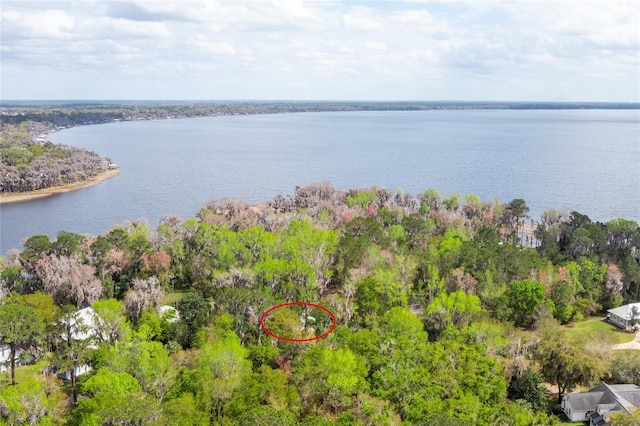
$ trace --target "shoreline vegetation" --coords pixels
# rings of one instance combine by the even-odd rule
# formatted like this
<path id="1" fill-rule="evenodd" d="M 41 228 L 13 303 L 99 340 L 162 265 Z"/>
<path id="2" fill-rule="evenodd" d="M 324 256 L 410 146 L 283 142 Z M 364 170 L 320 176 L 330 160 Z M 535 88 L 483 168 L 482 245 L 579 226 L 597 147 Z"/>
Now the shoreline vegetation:
<path id="1" fill-rule="evenodd" d="M 6 100 L 0 103 L 0 114 L 3 129 L 6 125 L 17 125 L 24 122 L 31 122 L 33 132 L 46 133 L 82 125 L 103 124 L 114 122 L 224 116 L 316 112 L 398 111 L 467 110 L 527 110 L 531 109 L 550 110 L 587 109 L 640 109 L 640 103 L 602 102 L 516 102 L 478 101 L 339 101 L 172 101 L 28 101 Z"/>
<path id="2" fill-rule="evenodd" d="M 50 187 L 33 191 L 18 192 L 0 193 L 0 205 L 5 204 L 30 201 L 36 199 L 43 198 L 58 194 L 69 192 L 94 186 L 108 179 L 118 176 L 120 173 L 120 168 L 112 169 L 102 172 L 87 180 L 63 185 Z"/>
<path id="3" fill-rule="evenodd" d="M 114 175 L 110 170 L 98 174 L 106 178 L 91 178 L 70 184 L 54 185 L 61 179 L 50 174 L 59 172 L 62 167 L 60 162 L 52 166 L 51 161 L 37 161 L 44 148 L 53 149 L 54 145 L 47 141 L 48 133 L 84 125 L 103 124 L 114 122 L 204 117 L 312 112 L 396 111 L 456 110 L 537 109 L 640 109 L 640 103 L 585 102 L 581 103 L 553 102 L 475 102 L 453 101 L 421 102 L 367 102 L 347 101 L 341 102 L 319 101 L 226 102 L 128 101 L 3 101 L 0 107 L 1 126 L 3 135 L 0 145 L 0 171 L 4 170 L 3 179 L 0 183 L 0 203 L 19 202 L 84 188 L 94 185 Z M 81 171 L 80 175 L 92 174 L 97 168 L 88 157 L 79 161 L 86 162 L 90 169 Z M 84 152 L 90 156 L 97 157 L 95 153 L 72 147 L 63 147 L 76 151 L 80 156 Z M 34 176 L 44 176 L 41 181 L 36 182 Z M 28 170 L 32 163 L 38 170 Z M 66 156 L 57 153 L 58 160 Z M 14 190 L 27 187 L 27 190 Z"/>
<path id="4" fill-rule="evenodd" d="M 42 234 L 24 239 L 23 250 L 12 250 L 0 263 L 0 336 L 19 325 L 20 346 L 8 355 L 8 371 L 0 376 L 0 423 L 61 425 L 116 424 L 125 417 L 141 425 L 244 425 L 321 426 L 353 424 L 406 425 L 565 425 L 561 402 L 565 394 L 604 383 L 640 386 L 640 351 L 614 347 L 634 337 L 602 320 L 609 310 L 640 298 L 640 228 L 636 222 L 620 218 L 601 224 L 578 212 L 546 211 L 536 228 L 527 227 L 529 208 L 524 199 L 482 201 L 479 197 L 439 194 L 434 188 L 415 195 L 380 187 L 337 189 L 329 182 L 316 182 L 257 206 L 235 198 L 211 199 L 189 220 L 167 215 L 154 226 L 143 220 L 115 224 L 101 235 L 82 235 L 61 230 L 54 239 Z M 334 331 L 312 343 L 291 342 L 314 337 L 335 325 Z M 68 382 L 45 375 L 44 371 L 69 372 Z M 85 317 L 86 337 L 72 338 Z M 303 302 L 324 308 L 308 311 L 293 302 Z M 520 236 L 534 229 L 535 245 Z M 35 365 L 23 365 L 30 354 Z M 286 341 L 263 332 L 265 328 Z"/>

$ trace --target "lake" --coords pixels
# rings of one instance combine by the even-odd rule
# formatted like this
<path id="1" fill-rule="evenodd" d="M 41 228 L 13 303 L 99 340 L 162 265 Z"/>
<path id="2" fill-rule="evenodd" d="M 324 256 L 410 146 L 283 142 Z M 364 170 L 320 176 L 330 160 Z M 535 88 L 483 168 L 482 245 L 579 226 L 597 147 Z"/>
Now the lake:
<path id="1" fill-rule="evenodd" d="M 266 202 L 281 194 L 292 194 L 296 185 L 303 186 L 315 181 L 330 180 L 337 189 L 379 186 L 416 194 L 433 187 L 441 194 L 476 194 L 485 202 L 497 197 L 503 202 L 522 197 L 531 209 L 530 216 L 537 219 L 545 209 L 575 210 L 602 222 L 619 217 L 640 221 L 640 110 L 455 110 L 450 111 L 296 113 L 292 114 L 228 116 L 171 120 L 126 122 L 78 127 L 51 134 L 50 139 L 54 142 L 84 147 L 109 157 L 121 167 L 121 174 L 94 187 L 26 202 L 0 205 L 0 254 L 11 248 L 22 248 L 21 239 L 37 234 L 47 234 L 53 237 L 61 230 L 79 233 L 101 234 L 115 224 L 145 218 L 154 226 L 163 215 L 177 215 L 183 219 L 191 218 L 209 199 L 226 197 L 241 198 L 251 202 Z"/>

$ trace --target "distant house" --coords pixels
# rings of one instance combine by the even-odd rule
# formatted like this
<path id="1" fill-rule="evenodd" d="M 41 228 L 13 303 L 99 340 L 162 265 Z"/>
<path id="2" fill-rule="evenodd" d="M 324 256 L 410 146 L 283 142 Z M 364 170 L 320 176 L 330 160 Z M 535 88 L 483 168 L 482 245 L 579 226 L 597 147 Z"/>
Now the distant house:
<path id="1" fill-rule="evenodd" d="M 603 382 L 586 392 L 566 394 L 563 398 L 561 406 L 563 411 L 570 420 L 574 422 L 589 422 L 589 426 L 602 426 L 607 425 L 608 414 L 616 412 L 631 413 L 631 409 L 636 408 L 640 408 L 640 387 L 632 384 L 626 384 L 610 385 Z"/>
<path id="2" fill-rule="evenodd" d="M 72 333 L 72 338 L 75 340 L 86 340 L 90 338 L 94 338 L 96 333 L 96 328 L 99 326 L 100 318 L 92 307 L 87 307 L 76 312 L 74 316 L 72 323 L 75 328 L 76 324 L 75 321 L 79 320 L 82 326 L 86 326 L 81 330 L 77 330 Z"/>
<path id="3" fill-rule="evenodd" d="M 167 305 L 164 305 L 159 308 L 160 314 L 161 317 L 165 319 L 170 323 L 174 323 L 178 321 L 180 318 L 179 313 L 175 307 Z"/>
<path id="4" fill-rule="evenodd" d="M 10 366 L 10 345 L 0 345 L 0 373 L 8 371 Z M 33 362 L 35 358 L 31 354 L 22 352 L 18 350 L 16 353 L 16 366 L 28 364 Z"/>
<path id="5" fill-rule="evenodd" d="M 640 326 L 640 302 L 625 305 L 612 309 L 608 309 L 608 320 L 615 325 L 626 330 L 634 327 L 635 326 Z"/>
<path id="6" fill-rule="evenodd" d="M 80 340 L 84 341 L 88 339 L 94 339 L 96 334 L 96 329 L 99 324 L 100 318 L 92 307 L 87 307 L 76 312 L 71 319 L 70 323 L 72 327 L 71 338 L 74 340 Z M 86 364 L 75 366 L 75 375 L 78 376 L 91 370 L 90 366 Z M 71 371 L 64 371 L 57 374 L 58 377 L 64 380 L 71 380 Z M 92 342 L 89 347 L 94 348 L 97 346 Z"/>
<path id="7" fill-rule="evenodd" d="M 10 361 L 10 347 L 7 345 L 0 345 L 0 372 L 6 372 L 8 368 L 8 365 Z"/>

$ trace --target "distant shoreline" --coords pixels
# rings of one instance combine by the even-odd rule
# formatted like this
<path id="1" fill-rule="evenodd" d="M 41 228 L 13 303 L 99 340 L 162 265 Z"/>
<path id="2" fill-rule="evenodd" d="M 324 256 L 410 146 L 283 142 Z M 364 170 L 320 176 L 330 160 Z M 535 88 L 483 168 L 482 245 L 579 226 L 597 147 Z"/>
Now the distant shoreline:
<path id="1" fill-rule="evenodd" d="M 107 170 L 87 180 L 79 182 L 32 191 L 24 192 L 0 193 L 0 205 L 4 204 L 28 201 L 35 199 L 47 197 L 52 195 L 64 193 L 86 188 L 96 185 L 103 181 L 114 177 L 120 174 L 120 168 L 117 169 Z"/>

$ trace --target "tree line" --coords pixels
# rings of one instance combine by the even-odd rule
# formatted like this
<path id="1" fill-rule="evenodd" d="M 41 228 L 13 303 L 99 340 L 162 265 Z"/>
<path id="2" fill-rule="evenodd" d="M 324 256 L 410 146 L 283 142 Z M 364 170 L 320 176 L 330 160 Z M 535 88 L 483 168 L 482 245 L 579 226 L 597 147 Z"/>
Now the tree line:
<path id="1" fill-rule="evenodd" d="M 74 380 L 67 394 L 57 380 L 41 373 L 12 385 L 14 366 L 0 384 L 0 417 L 10 424 L 133 425 L 161 424 L 320 425 L 330 424 L 549 425 L 559 422 L 551 413 L 542 382 L 558 385 L 558 397 L 580 384 L 591 385 L 602 379 L 640 384 L 639 358 L 631 353 L 615 358 L 595 337 L 589 346 L 566 340 L 559 327 L 636 299 L 640 282 L 639 224 L 622 218 L 595 224 L 585 214 L 546 211 L 535 231 L 536 246 L 523 238 L 522 228 L 529 211 L 524 200 L 482 202 L 477 196 L 442 195 L 430 188 L 418 196 L 377 187 L 337 191 L 328 181 L 297 188 L 291 197 L 278 195 L 265 206 L 253 206 L 236 199 L 211 200 L 190 220 L 165 216 L 154 228 L 142 220 L 116 226 L 101 236 L 84 236 L 62 231 L 52 240 L 42 234 L 25 239 L 23 250 L 8 253 L 0 268 L 0 340 L 17 352 L 31 353 L 37 361 L 35 373 L 54 368 L 62 371 L 88 363 L 93 371 Z M 261 314 L 273 306 L 292 301 L 314 302 L 332 310 L 339 325 L 327 337 L 307 344 L 282 341 L 263 334 L 259 324 Z M 327 322 L 319 315 L 309 327 L 307 314 L 296 308 L 282 308 L 269 317 L 269 324 L 283 336 L 315 335 Z M 100 318 L 90 340 L 73 339 L 71 327 L 87 327 L 76 320 L 77 310 L 91 306 Z M 161 314 L 162 304 L 173 304 L 177 318 Z"/>
<path id="2" fill-rule="evenodd" d="M 411 102 L 353 101 L 331 102 L 327 101 L 235 102 L 212 101 L 208 102 L 187 101 L 179 102 L 175 101 L 105 102 L 11 102 L 4 101 L 0 109 L 3 124 L 19 124 L 23 122 L 48 123 L 50 128 L 105 123 L 114 121 L 198 117 L 222 115 L 271 114 L 276 113 L 368 111 L 404 111 L 482 109 L 638 109 L 638 103 L 623 103 L 589 102 L 582 103 L 560 102 L 546 102 L 542 103 L 530 102 Z"/>

